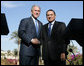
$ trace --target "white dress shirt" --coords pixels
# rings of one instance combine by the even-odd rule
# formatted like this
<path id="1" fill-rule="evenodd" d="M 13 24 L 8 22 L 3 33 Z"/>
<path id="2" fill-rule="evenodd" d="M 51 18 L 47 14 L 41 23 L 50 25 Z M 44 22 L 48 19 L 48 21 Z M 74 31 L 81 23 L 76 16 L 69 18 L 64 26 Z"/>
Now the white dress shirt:
<path id="1" fill-rule="evenodd" d="M 53 27 L 53 26 L 55 22 L 55 19 L 52 23 L 51 21 L 51 32 Z M 48 23 L 48 27 L 49 29 L 49 25 Z"/>
<path id="2" fill-rule="evenodd" d="M 36 26 L 35 20 L 36 19 L 32 16 L 33 21 Z M 38 20 L 37 22 L 37 27 L 38 25 Z"/>

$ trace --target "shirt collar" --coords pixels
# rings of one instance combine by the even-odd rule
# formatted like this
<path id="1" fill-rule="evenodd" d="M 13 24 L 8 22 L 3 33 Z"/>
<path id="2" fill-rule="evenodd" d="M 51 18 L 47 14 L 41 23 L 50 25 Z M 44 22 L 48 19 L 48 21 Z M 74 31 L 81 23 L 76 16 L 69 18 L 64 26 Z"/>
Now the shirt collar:
<path id="1" fill-rule="evenodd" d="M 55 21 L 55 19 L 52 23 L 51 21 L 51 25 L 54 25 Z"/>
<path id="2" fill-rule="evenodd" d="M 34 22 L 35 22 L 35 18 L 32 16 L 31 16 Z"/>

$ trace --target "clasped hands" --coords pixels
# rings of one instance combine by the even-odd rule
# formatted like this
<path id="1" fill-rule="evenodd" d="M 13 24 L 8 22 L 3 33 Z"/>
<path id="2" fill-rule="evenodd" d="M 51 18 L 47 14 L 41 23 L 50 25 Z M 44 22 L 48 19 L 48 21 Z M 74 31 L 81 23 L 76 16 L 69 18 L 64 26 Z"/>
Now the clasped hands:
<path id="1" fill-rule="evenodd" d="M 31 40 L 32 44 L 37 44 L 35 45 L 40 44 L 40 41 L 36 38 L 35 38 Z"/>
<path id="2" fill-rule="evenodd" d="M 38 45 L 39 43 L 40 45 L 40 41 L 36 38 L 35 38 L 31 40 L 32 44 Z M 65 53 L 61 53 L 61 56 L 60 57 L 62 61 L 66 60 L 65 57 Z"/>

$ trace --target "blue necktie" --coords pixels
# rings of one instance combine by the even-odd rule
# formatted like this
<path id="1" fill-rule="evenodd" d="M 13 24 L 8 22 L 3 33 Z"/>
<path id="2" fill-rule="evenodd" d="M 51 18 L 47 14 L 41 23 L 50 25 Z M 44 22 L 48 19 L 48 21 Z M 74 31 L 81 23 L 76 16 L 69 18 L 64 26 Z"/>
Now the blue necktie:
<path id="1" fill-rule="evenodd" d="M 51 23 L 49 23 L 48 34 L 49 38 L 51 34 Z"/>
<path id="2" fill-rule="evenodd" d="M 37 36 L 38 36 L 38 25 L 37 20 L 35 20 L 35 24 Z"/>

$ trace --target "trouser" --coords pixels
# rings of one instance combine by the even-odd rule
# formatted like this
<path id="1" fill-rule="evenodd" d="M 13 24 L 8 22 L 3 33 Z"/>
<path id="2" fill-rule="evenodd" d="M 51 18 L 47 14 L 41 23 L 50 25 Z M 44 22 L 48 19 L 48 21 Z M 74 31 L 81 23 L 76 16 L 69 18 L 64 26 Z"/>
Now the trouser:
<path id="1" fill-rule="evenodd" d="M 19 59 L 20 65 L 38 65 L 39 60 L 39 56 L 21 56 L 21 54 Z"/>
<path id="2" fill-rule="evenodd" d="M 44 60 L 44 65 L 66 65 L 66 61 L 54 61 L 48 60 Z"/>

